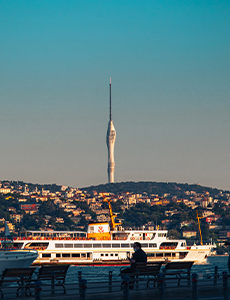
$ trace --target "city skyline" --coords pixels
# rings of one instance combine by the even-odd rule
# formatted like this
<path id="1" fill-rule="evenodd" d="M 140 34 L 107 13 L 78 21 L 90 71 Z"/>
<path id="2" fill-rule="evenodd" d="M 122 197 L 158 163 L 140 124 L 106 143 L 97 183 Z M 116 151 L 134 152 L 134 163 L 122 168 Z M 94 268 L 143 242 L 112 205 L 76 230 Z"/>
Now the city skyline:
<path id="1" fill-rule="evenodd" d="M 0 116 L 1 158 L 0 179 L 19 180 L 36 183 L 54 183 L 79 187 L 106 183 L 107 151 L 105 144 L 105 128 L 108 123 L 108 78 L 111 73 L 113 80 L 113 111 L 118 138 L 116 142 L 116 182 L 129 181 L 147 181 L 193 183 L 225 189 L 230 189 L 229 179 L 230 175 L 230 141 L 229 137 L 230 127 L 230 92 L 229 88 L 230 64 L 229 56 L 230 50 L 230 2 L 226 1 L 191 2 L 187 3 L 178 0 L 161 2 L 157 1 L 93 1 L 85 2 L 69 0 L 45 1 L 14 0 L 1 2 L 0 6 L 1 66 L 0 74 L 1 84 L 0 93 L 1 109 Z"/>

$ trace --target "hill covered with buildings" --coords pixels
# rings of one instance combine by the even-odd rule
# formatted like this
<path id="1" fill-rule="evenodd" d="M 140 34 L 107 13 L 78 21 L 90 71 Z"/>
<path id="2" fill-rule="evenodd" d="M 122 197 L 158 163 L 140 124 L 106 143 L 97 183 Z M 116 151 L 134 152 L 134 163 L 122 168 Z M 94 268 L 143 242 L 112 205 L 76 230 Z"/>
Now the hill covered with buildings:
<path id="1" fill-rule="evenodd" d="M 84 230 L 89 222 L 104 222 L 109 221 L 109 211 L 104 198 L 110 199 L 114 210 L 117 214 L 117 219 L 122 222 L 124 228 L 135 227 L 148 227 L 152 228 L 158 226 L 169 230 L 170 235 L 174 237 L 186 237 L 192 242 L 199 240 L 198 227 L 196 217 L 197 213 L 202 216 L 201 223 L 204 241 L 216 240 L 220 244 L 230 236 L 230 192 L 208 187 L 197 185 L 157 182 L 125 182 L 86 187 L 80 189 L 67 186 L 34 184 L 21 182 L 7 181 L 0 181 L 0 231 L 4 230 L 3 221 L 7 221 L 11 230 L 15 235 L 24 230 Z"/>

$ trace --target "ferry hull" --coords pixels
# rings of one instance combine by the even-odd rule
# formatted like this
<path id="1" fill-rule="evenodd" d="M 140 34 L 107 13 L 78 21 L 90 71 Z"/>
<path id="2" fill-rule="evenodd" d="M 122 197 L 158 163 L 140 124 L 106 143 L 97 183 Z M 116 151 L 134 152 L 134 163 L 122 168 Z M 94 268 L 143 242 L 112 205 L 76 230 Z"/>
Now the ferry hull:
<path id="1" fill-rule="evenodd" d="M 0 273 L 1 275 L 3 271 L 8 268 L 22 268 L 29 267 L 35 260 L 38 256 L 38 255 L 37 251 L 13 251 L 8 250 L 4 251 L 1 251 L 0 254 Z"/>
<path id="2" fill-rule="evenodd" d="M 107 259 L 94 258 L 99 256 L 102 253 L 95 253 L 91 254 L 88 259 L 78 259 L 71 257 L 65 258 L 66 252 L 58 253 L 58 256 L 64 256 L 62 257 L 56 258 L 57 254 L 55 251 L 40 251 L 38 257 L 33 264 L 37 265 L 48 264 L 61 264 L 84 265 L 127 265 L 130 263 L 126 255 L 129 250 L 131 254 L 131 249 L 127 249 L 127 251 L 122 252 L 118 253 L 118 259 L 112 259 L 108 257 Z M 146 252 L 148 256 L 148 262 L 157 262 L 161 261 L 165 262 L 172 261 L 192 261 L 196 264 L 201 264 L 206 263 L 207 257 L 210 253 L 210 249 L 201 249 L 196 249 L 184 250 L 174 250 L 174 252 L 167 251 L 152 251 L 151 253 L 147 251 Z M 45 257 L 48 252 L 50 253 L 50 258 Z M 72 251 L 72 255 L 76 255 L 77 253 Z"/>

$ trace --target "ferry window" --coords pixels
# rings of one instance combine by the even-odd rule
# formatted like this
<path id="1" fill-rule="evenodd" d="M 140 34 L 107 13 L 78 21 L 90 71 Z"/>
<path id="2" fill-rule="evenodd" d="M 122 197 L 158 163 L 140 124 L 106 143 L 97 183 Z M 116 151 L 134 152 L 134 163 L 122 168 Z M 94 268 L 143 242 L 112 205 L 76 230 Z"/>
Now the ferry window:
<path id="1" fill-rule="evenodd" d="M 101 255 L 102 256 L 104 256 L 103 252 Z"/>
<path id="2" fill-rule="evenodd" d="M 171 253 L 165 253 L 165 257 L 171 257 Z"/>
<path id="3" fill-rule="evenodd" d="M 157 247 L 157 244 L 156 243 L 153 243 L 149 244 L 150 249 L 151 248 L 153 248 Z"/>
<path id="4" fill-rule="evenodd" d="M 94 231 L 94 226 L 90 226 L 89 229 L 89 233 L 93 233 Z"/>
<path id="5" fill-rule="evenodd" d="M 120 244 L 112 244 L 112 248 L 120 248 Z"/>
<path id="6" fill-rule="evenodd" d="M 73 248 L 73 244 L 64 244 L 64 247 L 67 248 Z"/>
<path id="7" fill-rule="evenodd" d="M 56 257 L 61 257 L 60 253 L 58 253 L 57 252 Z"/>
<path id="8" fill-rule="evenodd" d="M 175 253 L 172 253 L 172 257 L 175 257 Z"/>
<path id="9" fill-rule="evenodd" d="M 163 253 L 156 253 L 156 257 L 163 257 Z"/>
<path id="10" fill-rule="evenodd" d="M 80 257 L 80 253 L 74 253 L 73 252 L 72 257 L 78 257 L 79 258 Z"/>
<path id="11" fill-rule="evenodd" d="M 42 256 L 44 258 L 50 258 L 51 256 L 51 254 L 49 253 L 43 253 Z"/>
<path id="12" fill-rule="evenodd" d="M 155 257 L 155 253 L 147 253 L 147 256 L 150 257 Z"/>
<path id="13" fill-rule="evenodd" d="M 129 248 L 129 244 L 121 244 L 121 248 Z"/>
<path id="14" fill-rule="evenodd" d="M 85 258 L 86 256 L 85 252 L 84 254 L 83 252 L 81 255 L 82 258 Z"/>
<path id="15" fill-rule="evenodd" d="M 62 253 L 62 257 L 70 257 L 70 254 L 68 253 Z"/>
<path id="16" fill-rule="evenodd" d="M 105 248 L 111 248 L 111 244 L 102 244 L 102 247 Z"/>
<path id="17" fill-rule="evenodd" d="M 74 247 L 77 248 L 83 248 L 83 244 L 74 244 Z"/>
<path id="18" fill-rule="evenodd" d="M 92 248 L 93 245 L 91 244 L 83 244 L 84 248 Z"/>
<path id="19" fill-rule="evenodd" d="M 63 244 L 55 244 L 55 247 L 58 248 L 63 248 Z"/>
<path id="20" fill-rule="evenodd" d="M 108 257 L 108 253 L 107 253 L 104 255 Z"/>
<path id="21" fill-rule="evenodd" d="M 93 248 L 101 248 L 102 245 L 100 244 L 93 244 Z"/>
<path id="22" fill-rule="evenodd" d="M 116 254 L 115 252 L 115 256 L 118 256 L 117 252 Z"/>
<path id="23" fill-rule="evenodd" d="M 26 244 L 25 248 L 29 247 L 27 246 L 32 247 L 43 247 L 47 248 L 49 244 L 50 243 L 37 242 L 34 242 Z"/>
<path id="24" fill-rule="evenodd" d="M 113 256 L 113 253 L 109 254 L 112 256 Z"/>
<path id="25" fill-rule="evenodd" d="M 15 243 L 14 242 L 13 247 L 17 248 L 21 248 L 23 245 L 23 243 Z"/>
<path id="26" fill-rule="evenodd" d="M 170 248 L 170 247 L 173 248 L 177 247 L 178 243 L 176 242 L 164 242 L 162 243 L 161 243 L 160 247 L 167 248 L 167 247 Z"/>
<path id="27" fill-rule="evenodd" d="M 184 258 L 187 254 L 187 252 L 180 252 L 179 254 L 179 258 Z"/>
<path id="28" fill-rule="evenodd" d="M 148 246 L 148 244 L 146 243 L 141 243 L 141 245 L 143 248 L 147 248 Z"/>
<path id="29" fill-rule="evenodd" d="M 87 253 L 87 258 L 90 258 L 90 253 Z"/>

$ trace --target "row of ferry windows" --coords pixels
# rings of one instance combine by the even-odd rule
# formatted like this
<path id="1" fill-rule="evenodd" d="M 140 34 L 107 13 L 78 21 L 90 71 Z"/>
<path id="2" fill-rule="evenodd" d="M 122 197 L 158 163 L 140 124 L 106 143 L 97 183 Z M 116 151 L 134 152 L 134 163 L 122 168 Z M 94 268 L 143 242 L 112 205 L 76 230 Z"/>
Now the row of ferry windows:
<path id="1" fill-rule="evenodd" d="M 67 258 L 71 257 L 76 258 L 88 258 L 90 257 L 90 253 L 64 253 L 60 254 L 62 253 L 57 253 L 56 256 L 58 258 L 62 257 L 63 258 Z M 104 257 L 103 256 L 107 257 L 109 256 L 114 257 L 112 256 L 117 257 L 118 257 L 118 253 L 103 253 L 100 256 Z M 51 253 L 43 253 L 42 256 L 44 258 L 51 258 Z"/>
<path id="2" fill-rule="evenodd" d="M 58 258 L 62 257 L 63 258 L 67 258 L 71 257 L 76 258 L 88 258 L 90 257 L 90 253 L 57 253 L 56 256 Z M 174 253 L 147 253 L 147 256 L 150 257 L 174 257 L 177 255 Z M 101 257 L 106 256 L 104 257 L 112 256 L 117 257 L 118 255 L 118 253 L 101 253 L 100 255 Z M 51 253 L 43 253 L 42 256 L 44 258 L 51 258 Z"/>
<path id="3" fill-rule="evenodd" d="M 56 256 L 58 258 L 62 257 L 63 258 L 73 257 L 74 258 L 88 258 L 90 257 L 90 253 L 64 253 L 60 254 L 62 253 L 57 253 Z M 51 258 L 51 253 L 43 253 L 42 256 L 42 258 Z"/>
<path id="4" fill-rule="evenodd" d="M 133 244 L 98 244 L 100 243 L 96 244 L 68 244 L 56 243 L 55 246 L 57 248 L 128 248 L 133 247 Z M 142 243 L 142 247 L 145 248 L 156 248 L 157 246 L 157 244 L 156 243 L 152 243 L 146 244 L 148 243 Z"/>

